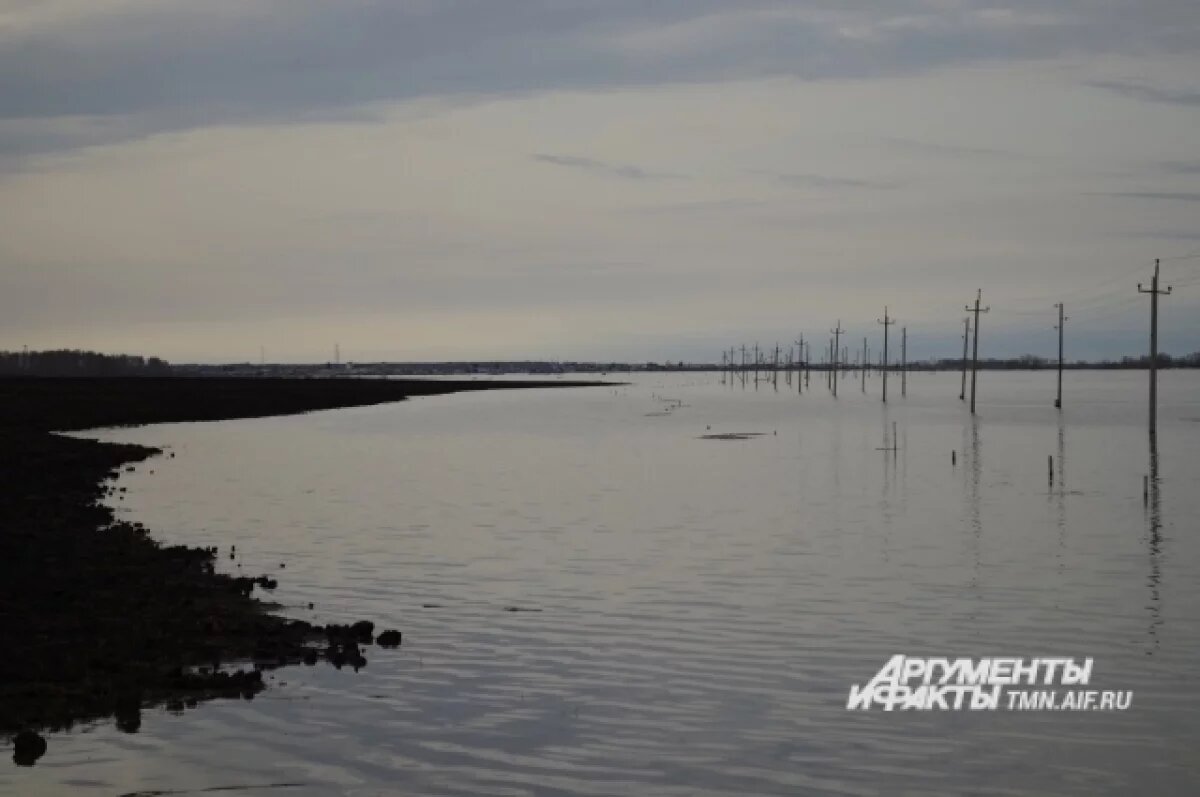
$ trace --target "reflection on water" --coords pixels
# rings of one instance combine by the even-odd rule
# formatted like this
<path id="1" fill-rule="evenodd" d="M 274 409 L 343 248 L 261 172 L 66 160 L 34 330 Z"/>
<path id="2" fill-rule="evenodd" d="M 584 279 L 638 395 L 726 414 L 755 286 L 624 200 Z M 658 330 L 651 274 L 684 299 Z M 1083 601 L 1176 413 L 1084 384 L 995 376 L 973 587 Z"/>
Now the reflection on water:
<path id="1" fill-rule="evenodd" d="M 1150 616 L 1149 635 L 1152 648 L 1146 652 L 1152 656 L 1159 648 L 1159 639 L 1158 630 L 1162 623 L 1161 565 L 1162 549 L 1162 512 L 1158 449 L 1156 435 L 1152 434 L 1149 437 L 1149 459 L 1147 516 L 1147 533 L 1149 557 L 1149 573 L 1148 584 L 1150 592 L 1148 609 Z"/>
<path id="2" fill-rule="evenodd" d="M 833 399 L 822 384 L 753 391 L 754 373 L 642 375 L 620 389 L 465 394 L 297 417 L 117 430 L 103 437 L 170 446 L 177 455 L 122 473 L 126 511 L 168 541 L 221 546 L 223 568 L 280 576 L 275 598 L 291 616 L 322 622 L 360 617 L 405 631 L 402 648 L 368 651 L 360 673 L 320 666 L 283 669 L 255 701 L 218 701 L 179 713 L 144 710 L 136 734 L 108 724 L 51 738 L 49 751 L 34 769 L 0 768 L 0 794 L 105 795 L 297 784 L 268 792 L 293 795 L 490 794 L 1185 794 L 1199 789 L 1200 693 L 1193 673 L 1200 632 L 1200 535 L 1192 534 L 1200 503 L 1198 374 L 1164 374 L 1159 443 L 1145 468 L 1144 381 L 1138 374 L 1070 374 L 1093 402 L 1058 414 L 1044 405 L 1054 374 L 1007 374 L 990 379 L 975 419 L 956 398 L 959 374 L 909 374 L 908 395 L 879 402 L 880 379 Z M 1095 689 L 1134 690 L 1133 706 L 1122 713 L 847 713 L 846 695 L 895 655 L 1095 657 Z M 1056 455 L 1056 482 L 1047 490 L 1047 456 Z"/>
<path id="3" fill-rule="evenodd" d="M 1066 511 L 1067 481 L 1066 426 L 1064 415 L 1060 408 L 1057 414 L 1057 447 L 1053 478 L 1050 492 L 1055 501 L 1055 521 L 1058 534 L 1058 548 L 1056 554 L 1056 559 L 1058 566 L 1058 576 L 1062 577 L 1065 567 L 1066 540 L 1067 528 Z"/>

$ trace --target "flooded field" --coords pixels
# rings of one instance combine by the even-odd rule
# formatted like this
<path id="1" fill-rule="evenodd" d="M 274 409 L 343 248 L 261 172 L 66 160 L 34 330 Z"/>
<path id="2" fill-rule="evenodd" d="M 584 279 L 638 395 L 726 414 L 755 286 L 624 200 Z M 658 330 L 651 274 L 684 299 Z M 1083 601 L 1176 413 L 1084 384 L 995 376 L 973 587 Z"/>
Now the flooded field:
<path id="1" fill-rule="evenodd" d="M 717 374 L 642 374 L 624 387 L 467 393 L 301 416 L 102 431 L 99 438 L 167 447 L 176 455 L 144 461 L 122 478 L 121 512 L 168 542 L 219 546 L 226 571 L 279 578 L 275 597 L 290 616 L 321 622 L 361 618 L 405 632 L 399 650 L 368 649 L 365 670 L 297 666 L 274 672 L 273 687 L 251 701 L 215 701 L 181 714 L 150 710 L 135 735 L 105 723 L 50 737 L 49 753 L 33 768 L 0 767 L 0 793 L 20 795 L 222 793 L 254 795 L 963 794 L 1192 794 L 1200 790 L 1200 695 L 1196 655 L 1200 642 L 1200 373 L 1162 373 L 1157 452 L 1147 443 L 1145 373 L 1067 373 L 1064 411 L 1054 410 L 1054 374 L 1047 373 L 981 373 L 979 412 L 974 420 L 958 397 L 958 374 L 910 374 L 905 397 L 892 377 L 886 406 L 879 399 L 880 378 L 845 377 L 835 400 L 817 373 L 803 395 L 792 385 L 721 380 Z M 850 686 L 867 682 L 893 654 L 951 657 L 1093 657 L 1093 688 L 1133 691 L 1127 711 L 852 712 L 845 709 Z"/>

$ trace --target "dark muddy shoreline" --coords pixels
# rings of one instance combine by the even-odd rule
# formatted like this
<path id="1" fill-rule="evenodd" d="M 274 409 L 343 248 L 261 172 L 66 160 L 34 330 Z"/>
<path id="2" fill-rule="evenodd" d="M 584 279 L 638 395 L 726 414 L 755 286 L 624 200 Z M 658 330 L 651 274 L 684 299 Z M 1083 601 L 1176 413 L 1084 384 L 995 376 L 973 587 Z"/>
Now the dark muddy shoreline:
<path id="1" fill-rule="evenodd" d="M 0 738 L 14 737 L 21 731 L 60 730 L 79 722 L 116 716 L 119 728 L 136 731 L 142 709 L 155 704 L 179 711 L 218 696 L 249 698 L 263 688 L 262 669 L 323 660 L 336 666 L 361 667 L 376 630 L 368 624 L 321 627 L 272 615 L 269 603 L 256 599 L 272 582 L 215 573 L 215 550 L 159 544 L 140 524 L 117 521 L 101 500 L 122 466 L 160 454 L 159 449 L 65 437 L 51 432 L 121 425 L 256 417 L 397 401 L 408 397 L 474 390 L 598 385 L 566 381 L 520 382 L 416 380 L 167 378 L 0 379 L 0 641 Z M 40 745 L 26 733 L 16 746 L 18 763 L 36 761 Z"/>

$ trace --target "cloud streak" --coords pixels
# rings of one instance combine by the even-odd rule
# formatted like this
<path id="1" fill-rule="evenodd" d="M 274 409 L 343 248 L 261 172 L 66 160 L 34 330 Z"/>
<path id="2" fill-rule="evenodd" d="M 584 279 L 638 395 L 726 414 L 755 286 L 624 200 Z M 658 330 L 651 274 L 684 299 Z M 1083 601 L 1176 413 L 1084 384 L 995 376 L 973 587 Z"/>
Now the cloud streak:
<path id="1" fill-rule="evenodd" d="M 594 174 L 634 180 L 669 180 L 686 179 L 685 175 L 667 172 L 651 171 L 635 165 L 613 163 L 581 156 L 536 153 L 530 157 L 536 161 L 570 169 L 580 170 Z"/>
<path id="2" fill-rule="evenodd" d="M 838 190 L 842 189 L 851 190 L 891 190 L 901 186 L 897 182 L 833 176 L 811 173 L 777 173 L 769 175 L 778 182 L 791 187 L 807 189 L 828 190 Z"/>
<path id="3" fill-rule="evenodd" d="M 1086 82 L 1089 86 L 1118 94 L 1132 99 L 1149 102 L 1162 103 L 1192 107 L 1200 107 L 1200 91 L 1190 90 L 1181 90 L 1157 87 L 1144 82 L 1137 82 L 1113 80 L 1094 80 Z"/>
<path id="4" fill-rule="evenodd" d="M 1105 192 L 1098 195 L 1107 197 L 1151 200 L 1190 202 L 1200 202 L 1200 192 L 1117 191 Z"/>

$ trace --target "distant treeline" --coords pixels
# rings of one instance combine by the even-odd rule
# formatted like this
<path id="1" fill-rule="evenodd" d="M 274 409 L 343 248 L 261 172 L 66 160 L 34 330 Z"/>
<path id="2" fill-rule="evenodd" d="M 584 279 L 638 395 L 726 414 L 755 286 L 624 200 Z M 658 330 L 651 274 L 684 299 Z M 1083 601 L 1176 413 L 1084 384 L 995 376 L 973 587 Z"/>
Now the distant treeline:
<path id="1" fill-rule="evenodd" d="M 128 355 L 111 355 L 79 350 L 53 350 L 30 352 L 0 352 L 0 375 L 59 376 L 148 376 L 171 374 L 171 366 L 162 359 Z"/>
<path id="2" fill-rule="evenodd" d="M 1019 357 L 1006 359 L 987 358 L 979 360 L 979 367 L 989 369 L 1032 370 L 1057 368 L 1057 360 L 1033 355 L 1024 355 Z M 1126 356 L 1118 360 L 1089 361 L 1081 360 L 1064 362 L 1063 369 L 1147 369 L 1150 363 L 1150 356 L 1145 355 L 1137 357 Z M 1174 356 L 1161 352 L 1157 358 L 1158 368 L 1193 368 L 1200 367 L 1200 351 L 1188 355 Z M 958 358 L 944 358 L 931 363 L 911 364 L 914 368 L 956 369 L 961 368 L 962 360 Z"/>

